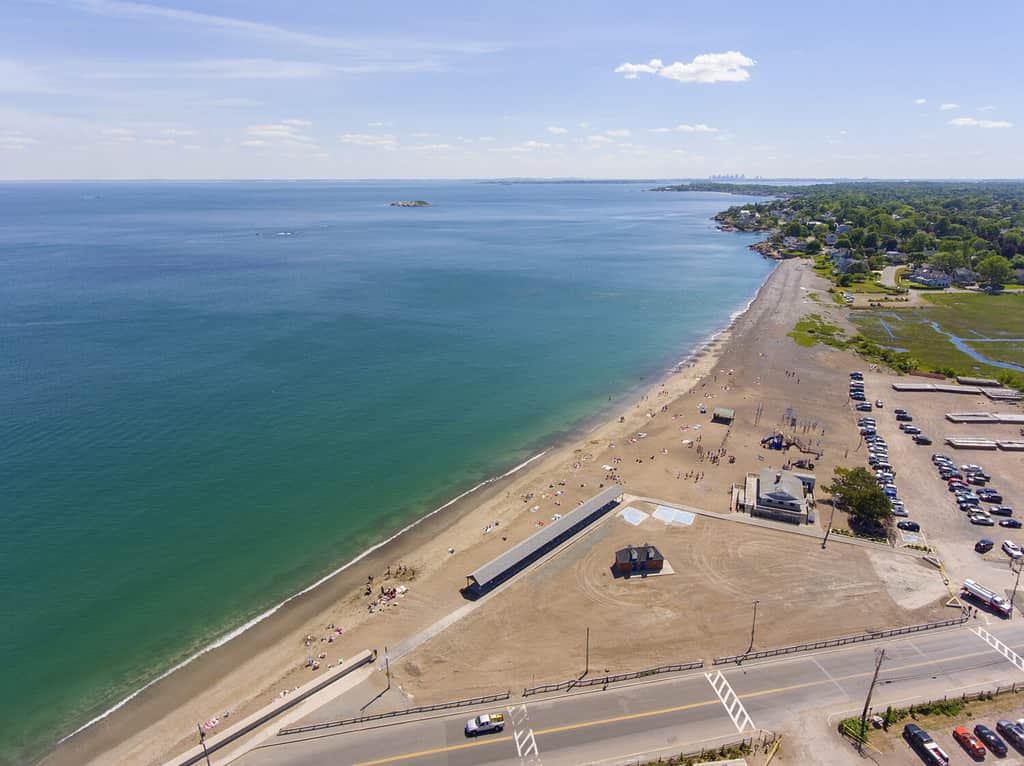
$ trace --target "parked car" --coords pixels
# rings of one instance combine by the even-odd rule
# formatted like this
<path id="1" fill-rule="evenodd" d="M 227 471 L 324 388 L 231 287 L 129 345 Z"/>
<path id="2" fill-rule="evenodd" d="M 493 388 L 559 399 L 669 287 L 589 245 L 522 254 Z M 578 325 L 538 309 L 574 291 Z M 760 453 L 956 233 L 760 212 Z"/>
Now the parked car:
<path id="1" fill-rule="evenodd" d="M 967 475 L 966 481 L 970 484 L 977 486 L 985 486 L 989 480 L 984 478 L 978 474 L 972 473 Z"/>
<path id="2" fill-rule="evenodd" d="M 902 429 L 906 434 L 911 435 L 917 435 L 921 434 L 921 430 L 917 426 L 909 425 Z"/>
<path id="3" fill-rule="evenodd" d="M 909 414 L 904 411 L 902 412 L 897 412 L 896 416 L 896 420 L 900 422 L 913 422 L 913 417 Z"/>
<path id="4" fill-rule="evenodd" d="M 884 403 L 883 400 L 879 399 L 875 401 L 875 407 L 880 409 L 884 407 Z"/>
<path id="5" fill-rule="evenodd" d="M 994 490 L 981 489 L 976 492 L 978 497 L 985 502 L 989 503 L 1002 504 L 1003 500 L 1003 496 Z"/>
<path id="6" fill-rule="evenodd" d="M 866 397 L 863 392 L 855 391 L 851 391 L 850 396 L 852 400 L 861 402 L 866 401 Z"/>
<path id="7" fill-rule="evenodd" d="M 991 752 L 998 757 L 1004 757 L 1007 753 L 1007 746 L 997 734 L 988 727 L 983 724 L 979 724 L 974 727 L 974 733 L 988 749 Z"/>
<path id="8" fill-rule="evenodd" d="M 1022 527 L 1022 523 L 1016 519 L 1003 519 L 998 522 L 998 525 L 1004 528 L 1008 528 L 1019 529 Z"/>
<path id="9" fill-rule="evenodd" d="M 895 408 L 893 411 L 896 416 L 907 414 L 906 410 L 902 408 Z"/>
<path id="10" fill-rule="evenodd" d="M 984 526 L 995 526 L 995 521 L 985 514 L 977 513 L 973 513 L 968 516 L 970 522 L 975 525 Z"/>
<path id="11" fill-rule="evenodd" d="M 872 411 L 872 405 L 868 402 L 858 402 L 855 407 L 857 411 L 868 412 Z"/>
<path id="12" fill-rule="evenodd" d="M 977 464 L 965 464 L 961 466 L 961 470 L 965 472 L 970 472 L 981 471 L 983 470 L 981 466 Z"/>
<path id="13" fill-rule="evenodd" d="M 935 463 L 939 461 L 944 461 L 952 463 L 952 459 L 945 455 L 941 453 L 933 453 L 931 457 L 932 462 Z"/>
<path id="14" fill-rule="evenodd" d="M 960 511 L 965 512 L 972 512 L 980 510 L 980 506 L 976 503 L 971 501 L 963 500 L 959 500 L 957 504 Z"/>
<path id="15" fill-rule="evenodd" d="M 996 728 L 1000 735 L 1015 748 L 1020 751 L 1024 752 L 1024 732 L 1019 725 L 1011 721 L 1005 720 L 1001 720 L 997 722 Z"/>
<path id="16" fill-rule="evenodd" d="M 914 436 L 913 440 L 916 444 L 921 445 L 930 445 L 933 443 L 930 438 L 924 435 L 919 434 Z"/>
<path id="17" fill-rule="evenodd" d="M 1006 539 L 1002 544 L 1001 549 L 1012 559 L 1018 559 L 1024 557 L 1024 552 L 1022 552 L 1021 547 L 1012 541 Z"/>
<path id="18" fill-rule="evenodd" d="M 860 435 L 863 436 L 874 435 L 876 432 L 874 427 L 866 426 L 860 428 Z"/>
<path id="19" fill-rule="evenodd" d="M 854 380 L 863 380 L 863 372 L 859 371 L 852 371 L 850 374 L 850 378 Z"/>
<path id="20" fill-rule="evenodd" d="M 978 759 L 983 758 L 986 754 L 986 749 L 975 735 L 963 727 L 955 727 L 952 733 L 953 737 L 964 749 L 972 757 Z"/>
<path id="21" fill-rule="evenodd" d="M 907 520 L 902 520 L 897 523 L 897 527 L 902 530 L 914 532 L 920 532 L 920 527 L 919 523 L 913 521 Z"/>
<path id="22" fill-rule="evenodd" d="M 975 544 L 974 549 L 976 552 L 984 554 L 992 550 L 995 544 L 992 540 L 986 538 L 982 538 Z"/>
<path id="23" fill-rule="evenodd" d="M 1008 517 L 1013 516 L 1013 511 L 1012 507 L 1001 505 L 996 505 L 989 508 L 989 514 Z"/>
<path id="24" fill-rule="evenodd" d="M 934 741 L 929 734 L 914 724 L 906 724 L 903 731 L 903 737 L 914 750 L 931 766 L 947 766 L 949 762 L 949 757 Z"/>

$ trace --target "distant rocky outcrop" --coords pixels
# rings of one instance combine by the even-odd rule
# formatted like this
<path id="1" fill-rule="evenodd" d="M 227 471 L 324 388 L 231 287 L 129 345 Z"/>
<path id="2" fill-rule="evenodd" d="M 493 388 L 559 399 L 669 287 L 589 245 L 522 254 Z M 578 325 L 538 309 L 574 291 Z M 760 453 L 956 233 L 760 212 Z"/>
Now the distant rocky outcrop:
<path id="1" fill-rule="evenodd" d="M 428 207 L 432 204 L 423 200 L 405 200 L 403 201 L 390 202 L 390 206 L 397 207 Z"/>

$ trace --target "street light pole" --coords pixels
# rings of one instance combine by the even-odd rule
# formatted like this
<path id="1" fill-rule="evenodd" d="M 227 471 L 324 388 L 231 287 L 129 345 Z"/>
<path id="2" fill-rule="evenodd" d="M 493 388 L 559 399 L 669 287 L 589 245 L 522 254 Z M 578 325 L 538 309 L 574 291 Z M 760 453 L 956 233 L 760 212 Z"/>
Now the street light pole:
<path id="1" fill-rule="evenodd" d="M 754 599 L 753 602 L 753 616 L 752 623 L 750 644 L 748 648 L 746 654 L 753 650 L 756 625 L 757 608 L 760 600 Z"/>
<path id="2" fill-rule="evenodd" d="M 197 722 L 197 728 L 199 732 L 200 740 L 202 747 L 207 766 L 210 766 L 210 762 L 205 740 L 206 735 L 202 728 L 202 724 Z"/>
<path id="3" fill-rule="evenodd" d="M 584 677 L 589 673 L 589 643 L 590 629 L 588 626 L 586 629 L 585 658 L 585 666 Z"/>
<path id="4" fill-rule="evenodd" d="M 826 547 L 827 541 L 832 530 L 837 501 L 835 493 L 832 497 L 832 506 L 828 523 L 825 535 L 823 539 L 822 546 L 823 551 Z"/>

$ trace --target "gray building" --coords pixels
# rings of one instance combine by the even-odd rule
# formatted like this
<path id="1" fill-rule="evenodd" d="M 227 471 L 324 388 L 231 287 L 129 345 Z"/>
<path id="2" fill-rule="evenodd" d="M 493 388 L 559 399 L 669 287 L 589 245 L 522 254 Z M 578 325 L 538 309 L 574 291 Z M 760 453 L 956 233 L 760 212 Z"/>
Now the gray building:
<path id="1" fill-rule="evenodd" d="M 807 522 L 808 517 L 809 497 L 815 483 L 814 474 L 798 473 L 780 469 L 762 468 L 758 474 L 748 473 L 743 495 L 742 507 L 754 516 L 800 524 Z"/>

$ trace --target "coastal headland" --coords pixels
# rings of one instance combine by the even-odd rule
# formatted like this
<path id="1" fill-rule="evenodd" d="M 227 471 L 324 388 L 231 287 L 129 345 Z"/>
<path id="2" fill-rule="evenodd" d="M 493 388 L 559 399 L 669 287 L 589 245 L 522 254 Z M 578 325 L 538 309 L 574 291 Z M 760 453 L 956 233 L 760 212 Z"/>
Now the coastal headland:
<path id="1" fill-rule="evenodd" d="M 605 420 L 569 437 L 520 470 L 483 487 L 428 518 L 309 591 L 281 606 L 273 615 L 142 692 L 128 704 L 64 743 L 46 759 L 45 764 L 156 764 L 196 743 L 196 722 L 244 715 L 311 679 L 306 657 L 328 666 L 361 650 L 406 644 L 407 652 L 391 666 L 393 679 L 417 705 L 525 683 L 558 680 L 579 672 L 583 629 L 595 630 L 591 663 L 614 672 L 745 649 L 751 598 L 762 602 L 757 641 L 765 646 L 926 621 L 942 614 L 943 586 L 930 568 L 912 556 L 890 557 L 854 546 L 832 545 L 826 554 L 815 541 L 703 518 L 689 530 L 632 527 L 612 516 L 572 551 L 488 596 L 460 622 L 434 634 L 427 630 L 467 605 L 459 592 L 467 573 L 532 533 L 539 525 L 597 492 L 607 482 L 619 480 L 630 493 L 728 513 L 730 489 L 748 471 L 767 464 L 779 468 L 786 455 L 762 451 L 759 437 L 791 413 L 821 456 L 816 471 L 824 479 L 857 447 L 856 432 L 845 427 L 848 415 L 842 384 L 853 355 L 797 345 L 786 335 L 827 285 L 800 261 L 784 261 L 772 272 L 745 313 L 656 382 L 617 406 Z M 626 592 L 603 577 L 608 551 L 620 543 L 647 541 L 664 545 L 677 575 L 650 581 L 654 587 Z M 709 422 L 712 407 L 735 407 L 738 418 L 731 428 Z M 646 641 L 636 642 L 631 626 L 643 615 Z M 823 589 L 833 595 L 825 604 L 818 597 Z"/>

